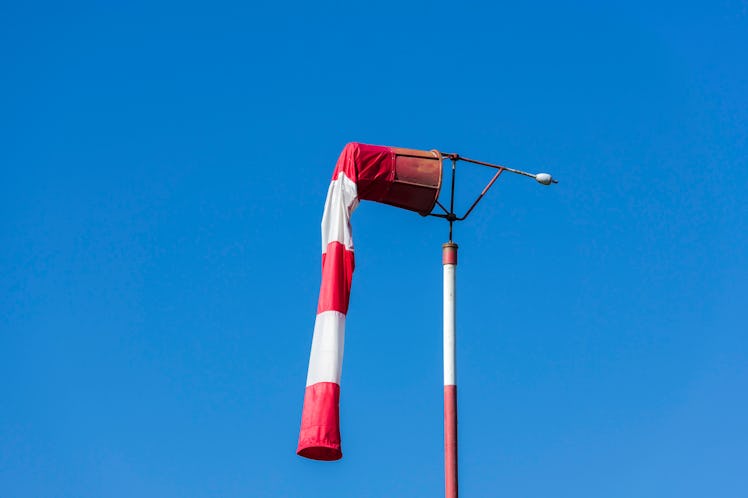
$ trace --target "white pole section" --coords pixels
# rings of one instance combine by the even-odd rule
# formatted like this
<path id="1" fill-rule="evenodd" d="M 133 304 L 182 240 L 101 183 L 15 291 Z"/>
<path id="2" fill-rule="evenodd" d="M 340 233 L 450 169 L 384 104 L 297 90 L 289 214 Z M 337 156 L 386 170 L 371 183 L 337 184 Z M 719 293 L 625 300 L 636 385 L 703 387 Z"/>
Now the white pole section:
<path id="1" fill-rule="evenodd" d="M 443 350 L 444 372 L 444 423 L 445 463 L 445 498 L 458 498 L 457 442 L 457 411 L 456 388 L 455 337 L 455 275 L 457 263 L 457 244 L 450 242 L 443 244 L 442 260 L 443 264 Z"/>

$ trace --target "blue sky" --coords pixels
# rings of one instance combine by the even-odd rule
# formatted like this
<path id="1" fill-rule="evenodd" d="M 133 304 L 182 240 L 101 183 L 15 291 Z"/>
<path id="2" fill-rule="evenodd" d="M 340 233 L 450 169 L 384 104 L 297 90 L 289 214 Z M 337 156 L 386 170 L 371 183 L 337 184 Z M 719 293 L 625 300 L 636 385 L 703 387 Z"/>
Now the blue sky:
<path id="1" fill-rule="evenodd" d="M 386 2 L 369 3 L 177 2 L 5 3 L 0 9 L 0 272 L 0 495 L 4 497 L 434 497 L 442 494 L 441 247 L 447 236 L 445 223 L 374 203 L 362 203 L 353 220 L 357 254 L 342 380 L 343 461 L 316 463 L 294 455 L 320 276 L 319 224 L 330 175 L 339 151 L 349 141 L 448 151 L 534 171 L 551 171 L 562 183 L 547 189 L 521 177 L 503 176 L 469 220 L 455 229 L 462 256 L 458 270 L 458 363 L 461 490 L 465 496 L 558 497 L 743 497 L 748 495 L 748 344 L 745 311 L 748 306 L 748 61 L 748 3 L 737 1 L 696 3 Z M 459 194 L 466 203 L 487 173 L 466 166 Z"/>

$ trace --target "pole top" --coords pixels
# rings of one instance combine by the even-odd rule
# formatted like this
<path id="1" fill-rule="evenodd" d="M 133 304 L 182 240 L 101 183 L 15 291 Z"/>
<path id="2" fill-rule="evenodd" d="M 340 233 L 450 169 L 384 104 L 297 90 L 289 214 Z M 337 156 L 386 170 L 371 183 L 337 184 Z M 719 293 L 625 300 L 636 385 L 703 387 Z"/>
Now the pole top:
<path id="1" fill-rule="evenodd" d="M 442 253 L 442 259 L 443 265 L 451 264 L 452 265 L 457 265 L 457 253 L 458 245 L 451 241 L 442 245 L 443 250 Z"/>

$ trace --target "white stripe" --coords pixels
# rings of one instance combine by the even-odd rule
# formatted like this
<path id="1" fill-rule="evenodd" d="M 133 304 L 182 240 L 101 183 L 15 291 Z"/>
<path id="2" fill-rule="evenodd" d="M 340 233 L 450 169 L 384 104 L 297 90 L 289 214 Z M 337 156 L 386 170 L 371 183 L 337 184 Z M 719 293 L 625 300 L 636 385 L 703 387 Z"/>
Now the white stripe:
<path id="1" fill-rule="evenodd" d="M 351 215 L 358 205 L 357 190 L 356 184 L 344 174 L 340 172 L 337 179 L 332 181 L 329 188 L 321 225 L 322 253 L 325 253 L 329 243 L 335 241 L 340 242 L 349 250 L 353 251 L 353 244 L 350 220 Z"/>
<path id="2" fill-rule="evenodd" d="M 345 325 L 345 315 L 337 311 L 326 311 L 318 314 L 316 318 L 306 385 L 309 386 L 319 382 L 332 382 L 340 384 L 344 345 Z"/>
<path id="3" fill-rule="evenodd" d="M 443 267 L 443 349 L 444 371 L 444 385 L 456 385 L 455 344 L 455 264 L 445 264 Z"/>

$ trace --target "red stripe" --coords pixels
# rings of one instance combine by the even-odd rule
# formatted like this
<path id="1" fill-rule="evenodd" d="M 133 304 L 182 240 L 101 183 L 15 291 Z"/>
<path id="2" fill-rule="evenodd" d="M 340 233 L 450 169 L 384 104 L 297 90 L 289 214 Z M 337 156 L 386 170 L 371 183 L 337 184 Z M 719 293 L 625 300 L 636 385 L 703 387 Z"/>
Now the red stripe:
<path id="1" fill-rule="evenodd" d="M 395 180 L 395 167 L 394 162 L 395 152 L 389 147 L 358 143 L 353 142 L 345 146 L 338 159 L 333 175 L 333 180 L 337 179 L 340 173 L 343 173 L 357 185 L 358 197 L 362 200 L 380 201 L 384 199 Z"/>
<path id="2" fill-rule="evenodd" d="M 457 449 L 457 410 L 456 389 L 456 385 L 444 385 L 444 434 L 445 456 L 445 497 L 450 498 L 457 498 L 458 494 Z"/>
<path id="3" fill-rule="evenodd" d="M 339 407 L 340 387 L 337 383 L 321 382 L 306 387 L 299 442 L 296 454 L 310 459 L 330 461 L 342 458 L 339 423 Z"/>
<path id="4" fill-rule="evenodd" d="M 317 313 L 328 311 L 337 311 L 346 315 L 348 308 L 352 277 L 355 265 L 354 258 L 354 252 L 346 249 L 344 245 L 336 241 L 328 243 L 326 251 L 322 256 L 322 276 Z"/>

